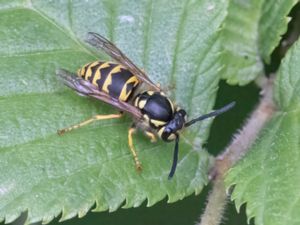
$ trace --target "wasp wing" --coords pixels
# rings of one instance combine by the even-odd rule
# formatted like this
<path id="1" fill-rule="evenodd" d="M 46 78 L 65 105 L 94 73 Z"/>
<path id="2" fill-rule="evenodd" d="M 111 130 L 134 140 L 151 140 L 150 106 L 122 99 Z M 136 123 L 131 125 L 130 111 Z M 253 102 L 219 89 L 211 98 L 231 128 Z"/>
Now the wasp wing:
<path id="1" fill-rule="evenodd" d="M 111 105 L 121 110 L 129 113 L 135 117 L 137 119 L 142 119 L 142 114 L 139 109 L 133 106 L 126 102 L 120 101 L 117 99 L 110 96 L 106 93 L 98 90 L 96 86 L 85 80 L 68 71 L 61 69 L 60 69 L 56 71 L 57 76 L 61 79 L 64 84 L 74 90 L 81 95 L 88 96 L 98 99 Z"/>
<path id="2" fill-rule="evenodd" d="M 111 57 L 119 63 L 123 65 L 129 70 L 136 76 L 138 77 L 138 79 L 149 85 L 152 89 L 156 91 L 160 91 L 160 88 L 152 82 L 146 74 L 140 69 L 119 49 L 111 42 L 104 37 L 96 33 L 90 32 L 89 31 L 86 42 L 95 47 L 104 51 Z"/>

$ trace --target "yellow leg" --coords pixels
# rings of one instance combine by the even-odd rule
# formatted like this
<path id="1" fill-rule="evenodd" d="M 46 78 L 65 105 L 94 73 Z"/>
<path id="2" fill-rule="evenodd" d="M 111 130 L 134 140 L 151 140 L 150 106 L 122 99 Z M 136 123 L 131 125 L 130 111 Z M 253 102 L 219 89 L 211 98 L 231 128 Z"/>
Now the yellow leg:
<path id="1" fill-rule="evenodd" d="M 141 164 L 139 160 L 136 152 L 133 145 L 133 140 L 132 136 L 133 134 L 136 130 L 136 128 L 135 127 L 131 127 L 128 132 L 128 142 L 130 150 L 133 156 L 135 162 L 135 166 L 138 171 L 141 171 L 142 169 L 142 168 Z"/>
<path id="2" fill-rule="evenodd" d="M 122 116 L 122 113 L 118 114 L 114 114 L 104 115 L 96 115 L 91 118 L 84 121 L 80 123 L 67 128 L 62 129 L 57 131 L 57 132 L 59 135 L 63 135 L 65 133 L 70 131 L 81 127 L 93 122 L 100 120 L 112 119 L 119 118 Z"/>
<path id="3" fill-rule="evenodd" d="M 145 131 L 146 136 L 149 138 L 150 138 L 150 140 L 152 143 L 157 141 L 155 134 L 149 131 Z"/>

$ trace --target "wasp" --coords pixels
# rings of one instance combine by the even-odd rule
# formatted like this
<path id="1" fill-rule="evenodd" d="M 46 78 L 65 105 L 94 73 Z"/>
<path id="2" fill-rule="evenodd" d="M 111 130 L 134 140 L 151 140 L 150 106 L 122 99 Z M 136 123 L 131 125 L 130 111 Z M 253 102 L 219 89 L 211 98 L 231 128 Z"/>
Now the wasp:
<path id="1" fill-rule="evenodd" d="M 202 120 L 222 114 L 232 108 L 235 104 L 235 101 L 219 109 L 191 120 L 187 122 L 187 114 L 185 110 L 180 108 L 169 99 L 159 85 L 154 84 L 149 78 L 144 71 L 139 68 L 118 48 L 111 42 L 97 33 L 89 32 L 87 38 L 86 42 L 97 49 L 103 51 L 111 57 L 114 62 L 96 61 L 85 65 L 77 71 L 77 75 L 62 69 L 57 70 L 58 76 L 66 86 L 76 91 L 79 95 L 88 96 L 102 101 L 109 104 L 118 109 L 120 113 L 105 115 L 96 115 L 80 123 L 57 131 L 61 135 L 67 132 L 83 126 L 95 121 L 120 118 L 124 111 L 133 117 L 133 123 L 128 132 L 128 144 L 134 160 L 135 164 L 137 170 L 141 170 L 142 167 L 133 144 L 133 133 L 138 129 L 142 130 L 154 143 L 157 137 L 166 142 L 170 142 L 175 141 L 172 166 L 168 177 L 172 178 L 175 172 L 178 159 L 180 132 L 185 128 Z"/>

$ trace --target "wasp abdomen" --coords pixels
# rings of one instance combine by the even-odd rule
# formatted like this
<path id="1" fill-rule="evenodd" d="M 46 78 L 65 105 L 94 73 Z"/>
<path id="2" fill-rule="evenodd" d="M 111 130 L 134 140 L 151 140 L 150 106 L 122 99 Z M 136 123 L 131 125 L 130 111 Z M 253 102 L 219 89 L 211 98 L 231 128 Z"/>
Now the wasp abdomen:
<path id="1" fill-rule="evenodd" d="M 117 63 L 97 61 L 87 64 L 77 71 L 79 76 L 97 86 L 99 90 L 104 92 L 117 99 L 121 101 L 127 101 L 133 91 L 139 83 L 139 82 L 136 76 L 123 66 Z"/>

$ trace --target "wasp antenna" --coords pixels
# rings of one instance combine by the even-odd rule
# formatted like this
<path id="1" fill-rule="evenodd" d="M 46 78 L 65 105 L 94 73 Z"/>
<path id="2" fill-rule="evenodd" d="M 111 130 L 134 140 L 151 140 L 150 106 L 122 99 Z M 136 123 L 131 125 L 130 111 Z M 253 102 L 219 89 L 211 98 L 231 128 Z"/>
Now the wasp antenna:
<path id="1" fill-rule="evenodd" d="M 176 134 L 175 146 L 173 156 L 173 161 L 172 166 L 170 172 L 168 176 L 168 179 L 171 179 L 173 177 L 176 170 L 178 158 L 179 142 L 179 136 L 180 135 Z"/>
<path id="2" fill-rule="evenodd" d="M 231 102 L 220 109 L 214 111 L 210 113 L 202 115 L 197 118 L 193 119 L 190 121 L 186 123 L 185 122 L 185 127 L 187 127 L 199 121 L 204 120 L 208 118 L 217 116 L 229 110 L 234 107 L 236 103 L 235 102 Z"/>

